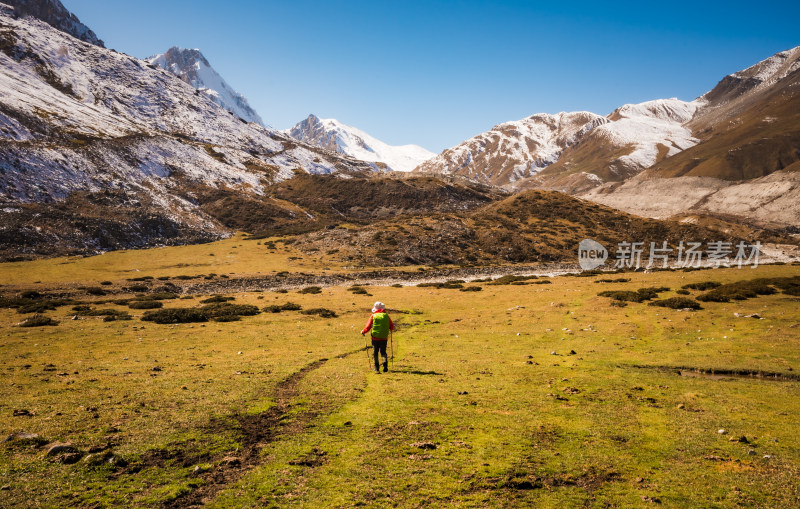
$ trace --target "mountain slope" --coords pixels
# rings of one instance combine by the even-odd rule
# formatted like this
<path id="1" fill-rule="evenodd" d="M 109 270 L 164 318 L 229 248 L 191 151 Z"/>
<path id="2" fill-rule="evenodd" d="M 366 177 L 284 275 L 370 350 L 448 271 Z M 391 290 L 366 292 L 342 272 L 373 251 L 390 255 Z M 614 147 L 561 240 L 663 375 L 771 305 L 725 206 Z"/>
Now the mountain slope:
<path id="1" fill-rule="evenodd" d="M 500 124 L 442 153 L 419 166 L 415 172 L 463 176 L 482 182 L 501 186 L 508 185 L 512 186 L 521 179 L 535 174 L 557 161 L 565 150 L 581 140 L 586 134 L 609 121 L 603 117 L 589 112 L 558 113 L 557 115 L 537 114 L 522 120 Z"/>
<path id="2" fill-rule="evenodd" d="M 7 9 L 0 13 L 0 237 L 34 255 L 59 253 L 59 244 L 107 249 L 212 239 L 231 234 L 231 230 L 203 210 L 192 188 L 212 188 L 262 197 L 268 184 L 294 177 L 295 173 L 373 173 L 378 167 L 307 145 L 278 132 L 238 119 L 176 76 L 130 56 L 85 43 L 32 17 L 16 18 Z M 104 217 L 106 228 L 86 228 L 80 207 L 89 200 L 97 217 Z M 38 211 L 60 215 L 64 220 L 44 222 Z M 139 238 L 115 235 L 122 230 L 138 232 Z"/>
<path id="3" fill-rule="evenodd" d="M 589 199 L 635 213 L 655 217 L 666 217 L 680 213 L 728 214 L 761 224 L 800 225 L 800 103 L 800 47 L 778 54 L 748 69 L 726 77 L 711 91 L 703 96 L 704 106 L 687 125 L 695 130 L 701 142 L 654 165 L 640 174 L 621 184 L 607 184 L 582 195 Z"/>
<path id="4" fill-rule="evenodd" d="M 797 146 L 794 133 L 797 120 L 791 113 L 799 111 L 793 101 L 800 62 L 800 47 L 777 54 L 749 68 L 726 77 L 712 90 L 690 103 L 674 98 L 624 105 L 605 117 L 586 112 L 534 115 L 524 120 L 502 124 L 442 153 L 419 167 L 418 171 L 436 174 L 455 174 L 515 189 L 539 188 L 554 189 L 572 193 L 584 193 L 607 182 L 622 182 L 649 168 L 664 167 L 663 173 L 675 175 L 690 172 L 689 154 L 714 153 L 716 162 L 695 170 L 694 174 L 726 179 L 759 177 L 791 164 L 795 159 L 791 154 Z M 555 119 L 570 119 L 573 130 L 565 143 L 559 136 L 560 128 Z M 747 154 L 767 156 L 761 171 L 741 169 L 756 160 Z M 759 148 L 735 154 L 729 149 L 745 145 L 758 145 Z M 768 129 L 755 128 L 755 119 L 771 124 Z M 724 167 L 719 160 L 740 160 Z M 705 145 L 715 136 L 716 144 Z"/>
<path id="5" fill-rule="evenodd" d="M 320 119 L 314 115 L 310 116 L 284 132 L 296 139 L 328 150 L 349 156 L 359 160 L 382 163 L 391 171 L 410 171 L 435 155 L 423 148 L 415 145 L 393 146 L 387 144 L 358 129 L 344 124 L 334 119 Z"/>
<path id="6" fill-rule="evenodd" d="M 646 249 L 652 241 L 659 245 L 666 240 L 673 247 L 681 241 L 705 242 L 719 240 L 738 241 L 735 237 L 690 224 L 641 218 L 557 192 L 536 190 L 522 192 L 475 209 L 465 214 L 442 213 L 438 214 L 425 214 L 407 218 L 402 221 L 386 220 L 355 228 L 340 228 L 302 235 L 294 245 L 310 253 L 324 250 L 349 263 L 371 265 L 398 265 L 479 264 L 549 262 L 577 263 L 577 247 L 581 240 L 591 237 L 607 247 L 613 264 L 615 250 L 619 242 L 644 242 Z M 642 258 L 647 263 L 647 253 Z"/>
<path id="7" fill-rule="evenodd" d="M 85 25 L 73 14 L 68 11 L 59 0 L 3 0 L 3 3 L 12 6 L 17 16 L 31 16 L 47 23 L 53 27 L 85 42 L 99 46 L 104 48 L 104 43 L 98 38 L 94 32 Z"/>
<path id="8" fill-rule="evenodd" d="M 155 65 L 173 73 L 217 104 L 244 120 L 266 126 L 261 118 L 250 106 L 246 98 L 231 87 L 211 66 L 207 60 L 198 49 L 184 49 L 172 46 L 166 53 L 154 56 L 146 59 L 150 64 Z"/>

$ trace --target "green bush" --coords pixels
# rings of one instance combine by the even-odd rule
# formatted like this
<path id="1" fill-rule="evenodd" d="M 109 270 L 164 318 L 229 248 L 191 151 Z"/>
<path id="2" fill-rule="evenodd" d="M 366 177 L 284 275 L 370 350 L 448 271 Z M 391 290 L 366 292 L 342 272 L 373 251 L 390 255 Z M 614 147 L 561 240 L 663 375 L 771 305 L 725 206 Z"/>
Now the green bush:
<path id="1" fill-rule="evenodd" d="M 460 291 L 465 292 L 475 292 L 482 291 L 483 288 L 479 286 L 473 286 L 469 287 L 461 288 Z"/>
<path id="2" fill-rule="evenodd" d="M 705 281 L 703 282 L 693 283 L 687 284 L 682 286 L 683 289 L 692 289 L 694 290 L 705 291 L 719 287 L 721 283 L 714 281 Z"/>
<path id="3" fill-rule="evenodd" d="M 298 304 L 290 302 L 285 303 L 287 304 L 279 305 L 274 305 L 266 306 L 262 311 L 274 313 L 279 313 L 283 311 L 298 311 L 303 308 Z"/>
<path id="4" fill-rule="evenodd" d="M 149 294 L 137 295 L 136 300 L 170 300 L 177 299 L 181 296 L 179 294 L 172 292 L 157 292 Z"/>
<path id="5" fill-rule="evenodd" d="M 59 323 L 51 318 L 43 315 L 38 314 L 28 318 L 20 324 L 20 327 L 30 327 L 51 326 L 55 326 Z"/>
<path id="6" fill-rule="evenodd" d="M 708 302 L 729 302 L 732 300 L 744 300 L 756 297 L 760 295 L 769 295 L 777 293 L 777 290 L 769 285 L 775 281 L 762 279 L 747 281 L 741 281 L 733 283 L 721 285 L 706 293 L 698 296 L 697 300 Z"/>
<path id="7" fill-rule="evenodd" d="M 622 283 L 629 282 L 632 280 L 629 278 L 618 278 L 612 279 L 608 278 L 610 279 L 600 279 L 593 282 L 598 283 Z"/>
<path id="8" fill-rule="evenodd" d="M 455 281 L 449 281 L 447 282 L 440 282 L 424 283 L 420 283 L 416 285 L 417 287 L 424 288 L 449 289 L 463 289 L 463 284 L 459 282 Z"/>
<path id="9" fill-rule="evenodd" d="M 649 302 L 649 305 L 654 306 L 665 307 L 675 309 L 691 309 L 698 310 L 702 309 L 700 303 L 693 299 L 685 297 L 673 297 L 671 298 Z"/>
<path id="10" fill-rule="evenodd" d="M 212 297 L 201 300 L 200 303 L 204 304 L 219 303 L 223 303 L 235 300 L 235 297 L 221 296 L 212 296 Z"/>
<path id="11" fill-rule="evenodd" d="M 145 292 L 149 290 L 149 287 L 145 285 L 133 285 L 126 288 L 126 289 L 131 292 Z"/>
<path id="12" fill-rule="evenodd" d="M 140 301 L 132 301 L 127 304 L 130 309 L 136 309 L 141 310 L 162 308 L 164 304 L 160 301 L 154 300 L 144 300 Z"/>
<path id="13" fill-rule="evenodd" d="M 42 298 L 42 296 L 38 291 L 32 290 L 28 290 L 20 293 L 20 297 L 23 299 L 37 299 Z"/>
<path id="14" fill-rule="evenodd" d="M 102 296 L 107 295 L 107 293 L 103 288 L 99 287 L 89 287 L 85 290 L 87 294 L 97 296 Z"/>
<path id="15" fill-rule="evenodd" d="M 506 275 L 499 278 L 488 283 L 488 284 L 493 285 L 508 285 L 512 284 L 531 280 L 539 278 L 536 275 L 528 276 Z"/>
<path id="16" fill-rule="evenodd" d="M 237 316 L 253 316 L 258 314 L 261 312 L 257 306 L 242 304 L 221 303 L 207 304 L 201 308 L 208 316 L 208 317 L 217 321 L 233 321 L 231 320 L 218 320 L 218 318 Z"/>
<path id="17" fill-rule="evenodd" d="M 680 290 L 676 290 L 676 293 L 680 295 L 690 295 L 690 293 L 688 290 L 684 289 L 678 289 Z"/>
<path id="18" fill-rule="evenodd" d="M 617 291 L 605 291 L 598 293 L 598 296 L 608 297 L 617 301 L 634 302 L 641 302 L 653 299 L 657 297 L 659 293 L 671 290 L 667 287 L 647 287 L 634 291 L 621 290 Z"/>
<path id="19" fill-rule="evenodd" d="M 311 286 L 302 289 L 298 291 L 298 293 L 303 294 L 318 294 L 322 293 L 322 291 L 321 287 L 315 286 Z"/>
<path id="20" fill-rule="evenodd" d="M 188 323 L 207 322 L 209 319 L 207 312 L 205 310 L 194 308 L 166 308 L 158 310 L 149 311 L 144 314 L 141 319 L 143 321 L 151 321 L 158 324 L 167 324 Z"/>
<path id="21" fill-rule="evenodd" d="M 309 309 L 301 311 L 302 314 L 309 315 L 316 315 L 325 318 L 336 318 L 338 315 L 334 311 L 324 308 L 312 308 L 314 309 Z"/>
<path id="22" fill-rule="evenodd" d="M 352 292 L 353 294 L 360 295 L 364 295 L 371 296 L 371 294 L 369 294 L 367 290 L 360 286 L 352 286 L 348 288 L 348 291 Z"/>

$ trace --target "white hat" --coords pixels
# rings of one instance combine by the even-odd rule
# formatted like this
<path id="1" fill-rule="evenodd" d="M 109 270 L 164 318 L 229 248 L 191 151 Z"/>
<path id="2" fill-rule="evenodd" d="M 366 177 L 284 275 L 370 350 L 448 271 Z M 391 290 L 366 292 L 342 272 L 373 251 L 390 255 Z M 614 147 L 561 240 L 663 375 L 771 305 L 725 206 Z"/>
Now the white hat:
<path id="1" fill-rule="evenodd" d="M 372 311 L 373 313 L 378 311 L 381 310 L 385 310 L 385 307 L 383 303 L 379 301 L 376 301 L 373 307 Z"/>

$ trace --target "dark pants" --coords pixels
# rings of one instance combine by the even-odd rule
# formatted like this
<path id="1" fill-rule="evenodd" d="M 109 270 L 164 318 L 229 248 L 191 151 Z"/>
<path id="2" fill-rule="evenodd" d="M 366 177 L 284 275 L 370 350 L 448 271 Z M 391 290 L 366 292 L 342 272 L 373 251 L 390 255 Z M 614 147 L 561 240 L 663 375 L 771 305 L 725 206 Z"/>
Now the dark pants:
<path id="1" fill-rule="evenodd" d="M 374 361 L 375 370 L 378 371 L 379 369 L 379 352 L 382 359 L 384 371 L 388 369 L 387 347 L 388 339 L 378 339 L 372 338 L 373 355 Z"/>

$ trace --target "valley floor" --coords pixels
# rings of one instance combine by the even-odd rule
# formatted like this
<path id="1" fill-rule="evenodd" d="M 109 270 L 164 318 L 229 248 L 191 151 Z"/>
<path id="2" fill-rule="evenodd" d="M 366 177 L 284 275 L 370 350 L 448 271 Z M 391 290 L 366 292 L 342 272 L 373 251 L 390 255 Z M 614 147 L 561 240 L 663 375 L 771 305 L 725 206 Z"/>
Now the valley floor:
<path id="1" fill-rule="evenodd" d="M 712 281 L 725 284 L 758 278 L 788 278 L 800 275 L 800 265 L 772 265 L 750 268 L 540 278 L 503 285 L 480 282 L 452 284 L 453 288 L 406 286 L 334 286 L 318 290 L 232 291 L 233 303 L 267 310 L 235 321 L 163 324 L 140 320 L 145 311 L 131 307 L 135 294 L 160 295 L 165 308 L 200 308 L 209 294 L 168 295 L 169 282 L 184 283 L 199 257 L 158 261 L 159 250 L 126 254 L 101 268 L 102 258 L 3 264 L 5 304 L 25 289 L 73 299 L 43 314 L 59 322 L 56 326 L 18 327 L 27 316 L 13 308 L 0 309 L 0 429 L 7 440 L 0 444 L 0 506 L 188 506 L 202 503 L 215 507 L 353 506 L 570 507 L 596 506 L 793 507 L 800 504 L 800 372 L 798 296 L 782 291 L 729 302 L 706 302 L 696 311 L 649 306 L 646 302 L 620 304 L 598 292 L 660 287 L 658 298 L 676 297 L 684 285 Z M 397 325 L 389 374 L 372 374 L 360 332 L 376 299 L 385 302 Z M 305 260 L 274 259 L 274 266 L 257 266 L 235 253 L 231 244 L 191 247 L 215 252 L 198 284 L 213 272 L 236 276 L 284 268 L 296 274 Z M 301 314 L 316 307 L 335 312 L 335 317 Z M 96 310 L 115 310 L 119 319 L 107 321 Z M 705 292 L 689 288 L 680 292 L 693 299 Z"/>

